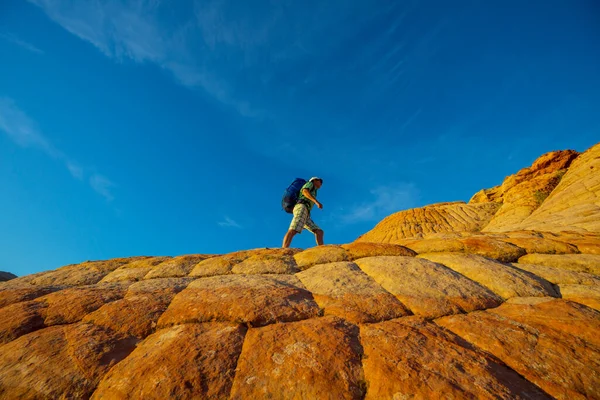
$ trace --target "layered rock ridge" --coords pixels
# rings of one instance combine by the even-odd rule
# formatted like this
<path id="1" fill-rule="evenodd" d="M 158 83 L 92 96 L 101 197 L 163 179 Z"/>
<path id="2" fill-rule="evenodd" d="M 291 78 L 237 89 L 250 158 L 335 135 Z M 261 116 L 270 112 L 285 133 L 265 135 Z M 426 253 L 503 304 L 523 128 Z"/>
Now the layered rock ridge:
<path id="1" fill-rule="evenodd" d="M 574 231 L 582 233 L 600 233 L 600 144 L 597 144 L 581 154 L 572 150 L 558 151 L 547 153 L 538 158 L 531 166 L 505 178 L 502 184 L 489 189 L 483 189 L 474 195 L 468 203 L 460 202 L 442 203 L 398 212 L 385 218 L 370 231 L 359 237 L 357 241 L 389 243 L 402 243 L 402 239 L 413 239 L 436 238 L 450 233 L 471 235 L 482 232 L 492 233 L 525 231 L 558 232 Z"/>
<path id="2" fill-rule="evenodd" d="M 255 249 L 223 255 L 192 255 L 176 257 L 144 257 L 87 262 L 0 283 L 0 398 L 43 399 L 48 398 L 113 399 L 212 398 L 379 399 L 451 397 L 455 398 L 564 399 L 600 398 L 600 297 L 600 254 L 582 254 L 570 241 L 526 236 L 513 238 L 517 244 L 486 237 L 460 237 L 461 252 L 437 243 L 408 246 L 365 242 L 300 249 Z"/>

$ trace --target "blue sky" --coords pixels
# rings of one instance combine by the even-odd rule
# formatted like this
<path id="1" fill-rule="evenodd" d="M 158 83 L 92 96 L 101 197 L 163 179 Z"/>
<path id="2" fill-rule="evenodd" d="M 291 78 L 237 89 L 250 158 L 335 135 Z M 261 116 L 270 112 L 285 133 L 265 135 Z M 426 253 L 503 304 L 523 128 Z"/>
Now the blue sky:
<path id="1" fill-rule="evenodd" d="M 325 231 L 325 243 L 349 243 L 392 212 L 442 201 L 468 200 L 479 189 L 500 184 L 503 178 L 530 164 L 544 152 L 560 149 L 585 150 L 600 140 L 600 5 L 596 0 L 492 1 L 309 1 L 95 0 L 3 0 L 0 5 L 0 256 L 0 269 L 22 275 L 89 260 L 138 255 L 173 255 L 197 253 L 224 253 L 243 249 L 280 246 L 291 217 L 280 209 L 281 192 L 296 177 L 322 176 L 325 182 L 318 195 L 325 208 L 313 212 L 314 219 Z M 313 247 L 315 239 L 307 232 L 294 238 L 293 247 Z"/>

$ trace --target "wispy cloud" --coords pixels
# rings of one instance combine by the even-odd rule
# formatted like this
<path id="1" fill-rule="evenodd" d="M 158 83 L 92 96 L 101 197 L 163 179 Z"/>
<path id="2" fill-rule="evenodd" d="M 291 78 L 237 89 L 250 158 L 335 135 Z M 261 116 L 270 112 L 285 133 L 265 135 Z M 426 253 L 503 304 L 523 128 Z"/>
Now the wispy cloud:
<path id="1" fill-rule="evenodd" d="M 339 221 L 343 224 L 351 224 L 379 220 L 392 213 L 406 209 L 415 207 L 418 201 L 420 194 L 418 188 L 412 183 L 400 183 L 395 185 L 381 186 L 370 190 L 371 199 L 351 206 L 348 210 L 342 210 L 339 217 Z"/>
<path id="2" fill-rule="evenodd" d="M 12 99 L 5 97 L 0 97 L 0 131 L 4 132 L 10 139 L 18 145 L 25 148 L 33 148 L 41 151 L 48 156 L 64 164 L 64 165 L 73 177 L 79 180 L 83 180 L 85 175 L 85 169 L 78 163 L 66 155 L 52 144 L 43 134 L 32 119 L 16 105 Z M 114 185 L 109 179 L 99 174 L 95 173 L 90 176 L 89 181 L 90 186 L 109 201 L 115 199 L 110 190 Z"/>
<path id="3" fill-rule="evenodd" d="M 227 216 L 225 216 L 223 221 L 218 222 L 218 225 L 222 227 L 229 227 L 233 228 L 242 229 L 242 226 L 238 223 L 229 217 Z"/>
<path id="4" fill-rule="evenodd" d="M 13 34 L 9 33 L 0 34 L 0 38 L 16 45 L 24 49 L 37 54 L 44 54 L 45 52 L 34 45 L 21 39 L 17 36 Z"/>
<path id="5" fill-rule="evenodd" d="M 115 186 L 114 183 L 104 176 L 99 174 L 93 174 L 89 180 L 91 186 L 95 191 L 101 195 L 108 201 L 112 201 L 114 198 L 111 192 L 111 188 Z"/>

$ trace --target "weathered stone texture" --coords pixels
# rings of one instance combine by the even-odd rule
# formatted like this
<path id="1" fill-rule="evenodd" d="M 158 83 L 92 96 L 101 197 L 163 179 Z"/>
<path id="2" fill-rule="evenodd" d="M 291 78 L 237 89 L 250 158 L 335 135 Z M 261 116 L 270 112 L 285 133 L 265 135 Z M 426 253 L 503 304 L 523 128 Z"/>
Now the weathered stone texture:
<path id="1" fill-rule="evenodd" d="M 365 356 L 363 360 L 363 367 L 368 387 L 366 399 L 418 398 L 423 399 L 441 398 L 466 399 L 542 399 L 551 398 L 535 386 L 501 363 L 470 345 L 459 337 L 436 325 L 417 317 L 410 317 L 375 324 L 361 325 L 360 330 Z"/>
<path id="2" fill-rule="evenodd" d="M 375 322 L 411 314 L 394 296 L 385 290 L 371 278 L 362 272 L 354 263 L 346 262 L 338 262 L 315 266 L 296 275 L 304 285 L 313 295 L 318 305 L 323 308 L 326 315 L 336 315 L 353 322 Z"/>
<path id="3" fill-rule="evenodd" d="M 321 264 L 343 261 L 349 261 L 349 256 L 346 250 L 339 246 L 333 245 L 325 245 L 323 246 L 319 246 L 307 249 L 294 255 L 297 264 L 300 270 L 304 270 L 314 265 Z"/>
<path id="4" fill-rule="evenodd" d="M 94 393 L 91 399 L 162 399 L 175 398 L 179 399 L 206 398 L 224 399 L 229 397 L 237 360 L 241 351 L 246 328 L 240 326 L 221 323 L 208 323 L 204 324 L 186 324 L 160 330 L 147 338 L 124 360 L 115 366 L 104 378 Z"/>
<path id="5" fill-rule="evenodd" d="M 574 399 L 599 398 L 600 391 L 600 338 L 597 334 L 600 330 L 600 313 L 580 304 L 561 300 L 540 301 L 529 304 L 514 304 L 506 303 L 496 309 L 474 312 L 467 315 L 454 315 L 437 319 L 436 323 L 450 330 L 481 349 L 490 353 L 497 357 L 518 373 L 552 396 L 561 399 Z"/>
<path id="6" fill-rule="evenodd" d="M 562 298 L 576 302 L 597 310 L 600 311 L 600 286 L 581 285 L 573 284 L 559 284 L 559 290 Z"/>
<path id="7" fill-rule="evenodd" d="M 532 273 L 554 284 L 570 284 L 593 285 L 600 285 L 600 277 L 589 273 L 566 270 L 561 268 L 552 267 L 540 265 L 517 263 L 510 264 L 515 267 Z"/>
<path id="8" fill-rule="evenodd" d="M 147 258 L 131 262 L 124 265 L 111 272 L 103 278 L 100 282 L 137 281 L 143 279 L 145 275 L 149 273 L 155 266 L 171 258 L 172 257 L 150 257 Z"/>
<path id="9" fill-rule="evenodd" d="M 502 302 L 501 298 L 487 289 L 443 266 L 420 258 L 383 256 L 378 257 L 363 258 L 356 261 L 359 267 L 390 293 L 394 295 L 415 314 L 428 317 L 436 317 L 449 314 L 457 313 L 498 306 Z"/>
<path id="10" fill-rule="evenodd" d="M 89 398 L 101 378 L 110 368 L 128 355 L 134 348 L 137 340 L 91 324 L 78 323 L 73 325 L 55 326 L 31 333 L 2 346 L 0 353 L 0 398 L 13 399 L 83 399 Z"/>
<path id="11" fill-rule="evenodd" d="M 399 212 L 387 217 L 377 224 L 375 228 L 359 237 L 356 242 L 374 242 L 402 244 L 400 240 L 408 238 L 421 238 L 430 234 L 448 232 L 478 232 L 489 222 L 500 205 L 495 203 L 467 204 L 461 202 L 443 203 Z"/>
<path id="12" fill-rule="evenodd" d="M 350 260 L 355 260 L 361 258 L 375 256 L 415 256 L 416 252 L 406 247 L 400 245 L 385 243 L 357 242 L 346 244 L 341 246 L 347 253 Z"/>
<path id="13" fill-rule="evenodd" d="M 360 399 L 364 396 L 366 385 L 361 365 L 362 347 L 358 339 L 359 333 L 358 327 L 336 317 L 324 317 L 297 322 L 276 324 L 261 328 L 249 329 L 239 359 L 230 399 L 266 398 L 277 399 Z"/>
<path id="14" fill-rule="evenodd" d="M 252 326 L 259 326 L 272 323 L 298 320 L 315 317 L 319 314 L 319 308 L 315 302 L 311 293 L 304 289 L 298 279 L 292 276 L 266 275 L 226 275 L 198 279 L 189 284 L 187 288 L 177 295 L 159 321 L 161 327 L 191 322 L 223 321 L 241 323 L 246 323 Z"/>
<path id="15" fill-rule="evenodd" d="M 152 268 L 143 278 L 146 279 L 176 277 L 184 277 L 188 275 L 198 263 L 211 257 L 212 255 L 195 254 L 197 255 L 184 255 L 172 258 L 167 260 Z"/>
<path id="16" fill-rule="evenodd" d="M 431 253 L 419 255 L 418 257 L 427 259 L 441 264 L 459 273 L 480 284 L 506 299 L 513 297 L 527 297 L 546 296 L 559 297 L 551 283 L 541 278 L 534 275 L 505 264 L 479 256 L 470 254 L 450 253 Z"/>
<path id="17" fill-rule="evenodd" d="M 586 254 L 546 255 L 548 254 L 529 254 L 522 257 L 518 260 L 519 264 L 535 264 L 574 271 L 591 273 L 596 275 L 600 275 L 600 255 Z"/>
<path id="18" fill-rule="evenodd" d="M 577 230 L 581 231 L 600 232 L 600 143 L 583 152 L 572 164 L 558 185 L 538 209 L 514 228 L 531 230 L 552 231 Z"/>

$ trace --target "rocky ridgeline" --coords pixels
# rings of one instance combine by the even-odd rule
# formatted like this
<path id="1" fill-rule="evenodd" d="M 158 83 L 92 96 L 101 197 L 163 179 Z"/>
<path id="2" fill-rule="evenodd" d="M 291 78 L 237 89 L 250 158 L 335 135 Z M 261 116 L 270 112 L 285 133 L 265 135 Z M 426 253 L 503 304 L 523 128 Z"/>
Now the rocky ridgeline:
<path id="1" fill-rule="evenodd" d="M 0 398 L 145 398 L 387 398 L 453 396 L 457 398 L 596 398 L 600 392 L 600 236 L 574 233 L 559 235 L 520 232 L 500 235 L 415 240 L 405 246 L 364 242 L 307 249 L 258 249 L 219 256 L 143 257 L 83 263 L 0 283 Z"/>
<path id="2" fill-rule="evenodd" d="M 463 202 L 443 203 L 399 212 L 385 218 L 372 230 L 361 236 L 358 240 L 369 242 L 400 243 L 401 239 L 435 237 L 436 234 L 464 232 L 505 232 L 525 230 L 552 232 L 568 231 L 589 232 L 600 232 L 600 143 L 581 154 L 570 150 L 547 153 L 534 162 L 532 166 L 506 178 L 500 186 L 482 190 L 474 195 L 468 204 Z"/>
<path id="3" fill-rule="evenodd" d="M 302 249 L 257 249 L 221 255 L 187 255 L 176 257 L 140 257 L 89 262 L 0 282 L 0 399 L 23 399 L 186 399 L 196 398 L 395 399 L 424 398 L 585 399 L 600 398 L 600 256 L 598 145 L 584 153 L 560 152 L 544 156 L 511 183 L 479 193 L 470 204 L 447 203 L 395 214 L 353 243 Z M 526 210 L 513 189 L 532 180 L 544 182 L 553 188 L 534 210 Z M 498 231 L 486 230 L 495 217 Z M 521 229 L 522 225 L 549 229 Z M 520 223 L 507 216 L 521 215 Z"/>

